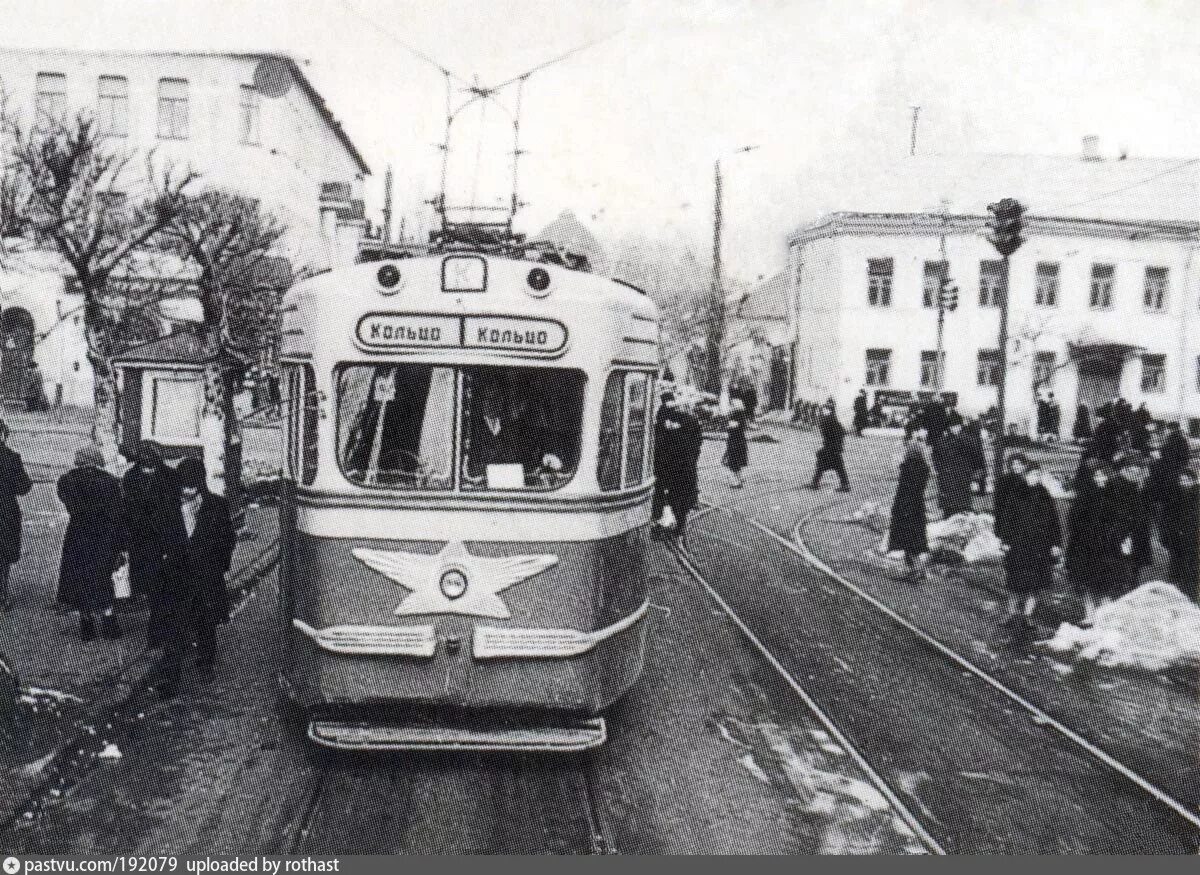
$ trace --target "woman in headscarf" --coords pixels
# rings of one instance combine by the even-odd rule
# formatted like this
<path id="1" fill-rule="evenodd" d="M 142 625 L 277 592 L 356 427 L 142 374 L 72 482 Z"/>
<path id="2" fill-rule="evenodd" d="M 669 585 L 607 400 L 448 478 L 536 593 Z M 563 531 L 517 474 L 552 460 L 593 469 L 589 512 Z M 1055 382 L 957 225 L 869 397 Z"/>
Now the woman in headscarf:
<path id="1" fill-rule="evenodd" d="M 917 427 L 906 442 L 899 466 L 899 479 L 892 508 L 888 542 L 888 552 L 902 551 L 912 580 L 919 582 L 925 580 L 924 557 L 928 550 L 925 494 L 930 472 L 929 449 L 927 443 L 927 431 L 922 427 Z"/>
<path id="2" fill-rule="evenodd" d="M 727 447 L 723 461 L 730 473 L 730 488 L 740 488 L 745 484 L 740 472 L 748 465 L 748 447 L 746 431 L 748 421 L 743 400 L 734 398 L 731 402 L 731 408 L 727 425 Z"/>
<path id="3" fill-rule="evenodd" d="M 27 475 L 21 455 L 7 446 L 9 430 L 7 424 L 0 420 L 0 613 L 12 607 L 9 595 L 9 577 L 11 566 L 19 560 L 21 552 L 22 534 L 22 513 L 18 498 L 29 493 L 33 483 Z"/>
<path id="4" fill-rule="evenodd" d="M 79 611 L 81 641 L 92 641 L 96 636 L 96 615 L 103 615 L 101 632 L 107 638 L 118 638 L 122 633 L 113 611 L 114 598 L 113 573 L 123 564 L 126 545 L 126 532 L 123 518 L 120 481 L 104 469 L 104 458 L 98 447 L 86 446 L 76 452 L 75 467 L 60 478 L 57 485 L 57 495 L 70 516 L 62 549 L 57 601 Z"/>
<path id="5" fill-rule="evenodd" d="M 1097 606 L 1105 604 L 1124 594 L 1128 578 L 1127 559 L 1121 546 L 1128 534 L 1127 520 L 1121 512 L 1119 499 L 1111 482 L 1115 473 L 1106 465 L 1096 464 L 1090 467 L 1090 479 L 1077 485 L 1075 501 L 1071 510 L 1067 562 L 1068 572 L 1075 587 L 1082 594 L 1085 612 L 1084 625 L 1091 625 L 1094 620 Z"/>
<path id="6" fill-rule="evenodd" d="M 1040 466 L 1033 460 L 1025 464 L 1022 484 L 1018 487 L 1015 482 L 1006 487 L 1004 524 L 997 526 L 997 535 L 1003 543 L 1006 583 L 1009 591 L 1007 616 L 1004 622 L 1017 638 L 1026 638 L 1033 630 L 1032 619 L 1040 594 L 1052 587 L 1054 563 L 1062 553 L 1061 525 L 1055 503 L 1042 483 Z"/>

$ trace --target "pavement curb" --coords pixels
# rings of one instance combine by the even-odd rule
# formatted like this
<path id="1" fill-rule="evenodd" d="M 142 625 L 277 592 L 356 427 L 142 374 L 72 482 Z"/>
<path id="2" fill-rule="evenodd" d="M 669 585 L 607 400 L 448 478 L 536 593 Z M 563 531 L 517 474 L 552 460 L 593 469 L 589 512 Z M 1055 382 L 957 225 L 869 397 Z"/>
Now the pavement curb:
<path id="1" fill-rule="evenodd" d="M 54 747 L 52 751 L 42 758 L 35 782 L 17 798 L 0 802 L 0 829 L 7 829 L 26 819 L 23 815 L 40 809 L 40 801 L 56 787 L 62 785 L 72 766 L 80 765 L 76 757 L 88 757 L 87 748 L 95 747 L 102 734 L 96 727 L 100 725 L 117 725 L 121 720 L 121 713 L 147 686 L 147 681 L 158 660 L 157 653 L 144 649 L 115 675 L 108 689 L 108 694 L 98 699 L 76 719 L 79 729 Z M 250 593 L 279 561 L 279 543 L 277 537 L 237 570 L 226 589 L 231 596 L 240 598 Z M 9 773 L 18 772 L 23 767 L 14 767 Z"/>

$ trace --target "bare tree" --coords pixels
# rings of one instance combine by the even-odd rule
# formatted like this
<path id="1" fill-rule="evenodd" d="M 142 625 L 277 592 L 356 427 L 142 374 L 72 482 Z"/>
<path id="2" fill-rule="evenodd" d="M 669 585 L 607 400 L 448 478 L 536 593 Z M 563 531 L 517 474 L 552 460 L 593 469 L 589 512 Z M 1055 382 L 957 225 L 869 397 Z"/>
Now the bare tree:
<path id="1" fill-rule="evenodd" d="M 188 198 L 157 237 L 159 244 L 192 261 L 198 270 L 198 289 L 202 315 L 200 334 L 206 361 L 203 417 L 222 422 L 223 451 L 213 468 L 213 476 L 224 481 L 226 496 L 235 503 L 240 499 L 241 457 L 240 429 L 232 398 L 248 367 L 262 351 L 278 343 L 280 294 L 290 278 L 271 274 L 269 255 L 288 229 L 271 214 L 263 211 L 256 200 L 221 190 L 207 190 Z"/>
<path id="2" fill-rule="evenodd" d="M 120 350 L 122 327 L 126 322 L 128 299 L 110 294 L 110 279 L 129 266 L 131 259 L 176 218 L 184 203 L 184 191 L 196 177 L 191 171 L 178 171 L 169 163 L 155 170 L 152 154 L 146 158 L 145 178 L 135 179 L 129 168 L 132 154 L 109 147 L 90 114 L 81 113 L 69 120 L 38 119 L 38 125 L 26 130 L 10 115 L 3 124 L 12 150 L 6 184 L 16 190 L 21 211 L 15 215 L 37 243 L 50 247 L 62 258 L 81 296 L 88 355 L 94 378 L 95 422 L 92 435 L 110 461 L 116 457 L 117 394 L 112 359 Z"/>

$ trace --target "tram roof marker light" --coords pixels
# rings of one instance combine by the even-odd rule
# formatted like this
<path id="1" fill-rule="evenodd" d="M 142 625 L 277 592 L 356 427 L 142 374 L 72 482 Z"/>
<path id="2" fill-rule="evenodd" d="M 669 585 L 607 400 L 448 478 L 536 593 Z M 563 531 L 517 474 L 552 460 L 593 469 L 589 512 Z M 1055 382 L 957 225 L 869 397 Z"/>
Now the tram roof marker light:
<path id="1" fill-rule="evenodd" d="M 382 266 L 378 269 L 376 276 L 380 288 L 380 292 L 385 295 L 392 295 L 398 293 L 401 289 L 401 274 L 399 269 L 396 265 L 388 263 Z"/>
<path id="2" fill-rule="evenodd" d="M 549 294 L 550 288 L 551 278 L 547 270 L 541 267 L 535 267 L 528 272 L 527 276 L 528 294 L 538 298 L 544 298 Z"/>

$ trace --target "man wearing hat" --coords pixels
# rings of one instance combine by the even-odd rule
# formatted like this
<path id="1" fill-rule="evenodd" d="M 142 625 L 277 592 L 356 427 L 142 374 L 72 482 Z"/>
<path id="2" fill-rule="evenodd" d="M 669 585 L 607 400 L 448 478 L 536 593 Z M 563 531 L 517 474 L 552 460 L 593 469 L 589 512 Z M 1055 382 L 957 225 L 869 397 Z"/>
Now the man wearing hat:
<path id="1" fill-rule="evenodd" d="M 845 429 L 837 418 L 832 400 L 824 405 L 818 428 L 822 438 L 822 445 L 816 455 L 816 464 L 813 476 L 808 488 L 812 490 L 817 490 L 825 473 L 831 471 L 837 475 L 840 483 L 838 492 L 850 492 L 850 486 L 843 460 Z"/>
<path id="2" fill-rule="evenodd" d="M 1126 593 L 1138 585 L 1140 569 L 1154 562 L 1150 536 L 1151 515 L 1144 485 L 1148 475 L 1146 462 L 1143 456 L 1134 450 L 1117 456 L 1114 464 L 1117 474 L 1110 485 L 1113 495 L 1114 512 L 1118 515 L 1119 528 L 1125 535 L 1120 547 L 1127 569 Z"/>
<path id="3" fill-rule="evenodd" d="M 187 458 L 178 467 L 179 507 L 185 538 L 181 561 L 166 566 L 165 616 L 168 629 L 164 638 L 165 652 L 158 691 L 165 699 L 175 695 L 181 675 L 183 658 L 194 638 L 198 646 L 198 669 L 207 676 L 213 671 L 216 659 L 216 627 L 229 620 L 226 582 L 236 538 L 226 500 L 207 491 L 205 465 L 199 459 Z"/>
<path id="4" fill-rule="evenodd" d="M 126 541 L 126 534 L 122 510 L 120 481 L 105 469 L 103 456 L 98 447 L 89 444 L 76 452 L 74 468 L 59 479 L 56 493 L 70 516 L 62 548 L 57 601 L 79 611 L 81 640 L 87 642 L 96 638 L 96 615 L 103 614 L 101 632 L 107 638 L 118 638 L 122 633 L 113 611 L 114 594 L 112 574 L 122 565 Z"/>
<path id="5" fill-rule="evenodd" d="M 179 499 L 179 488 L 174 472 L 164 464 L 161 449 L 154 442 L 144 441 L 133 452 L 134 465 L 124 476 L 122 486 L 129 549 L 131 590 L 134 596 L 149 599 L 150 617 L 147 629 L 147 647 L 154 648 L 162 645 L 164 628 L 164 565 L 180 552 L 185 541 Z"/>

